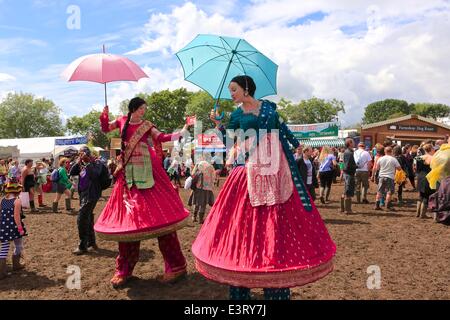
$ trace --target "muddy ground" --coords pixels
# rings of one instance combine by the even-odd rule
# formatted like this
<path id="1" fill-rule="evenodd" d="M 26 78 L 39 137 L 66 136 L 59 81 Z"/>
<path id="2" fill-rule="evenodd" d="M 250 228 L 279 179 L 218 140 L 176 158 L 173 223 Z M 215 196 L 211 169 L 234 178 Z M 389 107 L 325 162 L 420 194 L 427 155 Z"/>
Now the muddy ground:
<path id="1" fill-rule="evenodd" d="M 408 192 L 404 194 L 407 204 L 393 213 L 372 210 L 374 205 L 354 205 L 354 215 L 339 214 L 339 199 L 343 184 L 333 184 L 331 204 L 317 206 L 337 247 L 334 272 L 323 279 L 307 286 L 293 289 L 292 299 L 450 299 L 450 230 L 448 226 L 434 223 L 431 219 L 419 219 L 415 217 L 415 205 L 416 193 Z M 178 283 L 170 285 L 159 284 L 155 279 L 163 270 L 163 261 L 155 239 L 142 242 L 140 260 L 135 269 L 135 275 L 125 287 L 119 290 L 112 289 L 109 282 L 114 271 L 117 243 L 99 241 L 100 252 L 78 257 L 71 254 L 77 243 L 76 216 L 70 216 L 63 213 L 56 214 L 45 211 L 39 214 L 28 214 L 25 221 L 30 234 L 25 241 L 25 254 L 26 270 L 11 274 L 7 279 L 0 280 L 0 299 L 157 299 L 228 299 L 228 287 L 207 280 L 196 272 L 190 248 L 199 230 L 199 225 L 192 223 L 178 233 L 189 265 L 189 275 Z M 81 271 L 81 289 L 67 289 L 68 267 L 72 265 L 79 266 Z M 381 271 L 381 289 L 368 289 L 367 283 L 371 266 L 378 266 Z M 106 202 L 101 199 L 95 211 L 98 216 Z M 182 189 L 179 194 L 187 204 L 188 192 Z M 262 298 L 262 290 L 254 290 L 255 299 Z M 371 185 L 370 201 L 374 201 L 375 186 Z M 47 194 L 45 198 L 47 204 L 51 203 L 53 195 Z"/>

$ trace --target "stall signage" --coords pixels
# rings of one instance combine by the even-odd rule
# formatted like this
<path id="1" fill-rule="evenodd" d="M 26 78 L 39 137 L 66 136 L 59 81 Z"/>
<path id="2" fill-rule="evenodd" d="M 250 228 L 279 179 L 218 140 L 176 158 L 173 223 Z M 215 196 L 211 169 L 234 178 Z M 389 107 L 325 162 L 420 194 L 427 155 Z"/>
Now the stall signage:
<path id="1" fill-rule="evenodd" d="M 391 124 L 393 125 L 388 125 L 388 129 L 390 130 L 399 131 L 405 131 L 424 132 L 437 132 L 437 128 L 435 126 L 417 125 L 407 125 L 395 124 Z"/>

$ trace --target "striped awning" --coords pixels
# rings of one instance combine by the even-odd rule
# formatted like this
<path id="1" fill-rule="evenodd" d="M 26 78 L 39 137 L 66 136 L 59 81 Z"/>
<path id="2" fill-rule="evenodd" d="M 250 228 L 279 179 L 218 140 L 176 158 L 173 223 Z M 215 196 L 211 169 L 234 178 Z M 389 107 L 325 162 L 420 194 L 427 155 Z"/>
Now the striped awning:
<path id="1" fill-rule="evenodd" d="M 337 147 L 345 147 L 345 139 L 335 138 L 333 139 L 299 139 L 300 144 L 304 145 L 305 146 L 309 146 L 315 148 L 324 147 L 322 146 Z"/>

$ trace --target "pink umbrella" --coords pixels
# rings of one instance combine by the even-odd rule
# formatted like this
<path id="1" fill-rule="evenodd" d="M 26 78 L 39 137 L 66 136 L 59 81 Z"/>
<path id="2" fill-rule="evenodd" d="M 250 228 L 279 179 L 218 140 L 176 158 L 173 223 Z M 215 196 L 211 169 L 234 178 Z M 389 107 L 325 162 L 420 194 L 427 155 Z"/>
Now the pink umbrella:
<path id="1" fill-rule="evenodd" d="M 68 81 L 85 81 L 103 83 L 105 87 L 105 105 L 107 105 L 106 83 L 117 81 L 137 81 L 142 78 L 148 78 L 144 71 L 135 63 L 127 58 L 122 56 L 105 53 L 105 48 L 103 47 L 103 54 L 92 54 L 81 57 L 71 63 L 65 70 L 62 75 Z"/>

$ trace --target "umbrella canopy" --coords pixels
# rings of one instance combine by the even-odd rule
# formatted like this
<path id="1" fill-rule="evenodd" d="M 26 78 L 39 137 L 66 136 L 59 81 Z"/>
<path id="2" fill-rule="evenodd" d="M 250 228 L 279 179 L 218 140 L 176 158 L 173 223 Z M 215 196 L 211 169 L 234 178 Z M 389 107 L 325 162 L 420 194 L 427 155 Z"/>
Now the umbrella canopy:
<path id="1" fill-rule="evenodd" d="M 247 75 L 253 78 L 257 88 L 254 97 L 257 99 L 277 93 L 276 87 L 277 74 L 278 66 L 272 61 L 243 39 L 212 35 L 200 34 L 185 47 L 176 54 L 182 65 L 184 70 L 185 81 L 186 80 L 200 87 L 210 94 L 214 99 L 232 99 L 229 90 L 223 88 L 228 85 L 232 78 L 238 75 Z"/>
<path id="2" fill-rule="evenodd" d="M 117 81 L 137 81 L 142 78 L 149 78 L 145 73 L 137 64 L 125 57 L 117 55 L 101 53 L 102 54 L 92 54 L 81 57 L 74 61 L 67 67 L 63 73 L 63 77 L 68 81 L 87 81 L 101 83 L 105 84 L 105 83 Z"/>
<path id="3" fill-rule="evenodd" d="M 148 78 L 144 71 L 135 63 L 129 59 L 125 57 L 117 55 L 105 53 L 105 46 L 103 46 L 103 53 L 83 56 L 72 62 L 64 71 L 61 75 L 68 81 L 84 81 L 95 82 L 104 84 L 105 101 L 105 105 L 107 105 L 107 98 L 106 83 L 118 81 L 137 81 L 142 78 Z"/>

